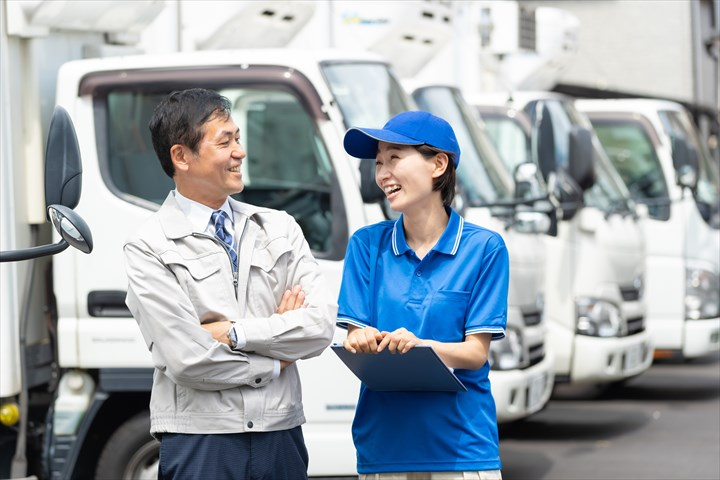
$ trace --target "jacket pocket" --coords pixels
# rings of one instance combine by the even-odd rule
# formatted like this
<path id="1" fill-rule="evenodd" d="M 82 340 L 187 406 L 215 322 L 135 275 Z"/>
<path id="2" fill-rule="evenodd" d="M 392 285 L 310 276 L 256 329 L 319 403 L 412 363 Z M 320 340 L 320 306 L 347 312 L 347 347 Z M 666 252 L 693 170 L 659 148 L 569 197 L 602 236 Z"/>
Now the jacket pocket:
<path id="1" fill-rule="evenodd" d="M 220 268 L 219 258 L 220 254 L 215 252 L 194 258 L 183 258 L 178 251 L 168 251 L 161 254 L 161 258 L 165 264 L 169 266 L 171 270 L 175 273 L 178 267 L 187 271 L 194 280 L 202 280 L 217 272 Z"/>
<path id="2" fill-rule="evenodd" d="M 223 262 L 227 262 L 224 252 L 213 252 L 190 258 L 186 258 L 176 251 L 168 251 L 160 255 L 163 261 L 170 269 L 198 312 L 203 312 L 208 310 L 227 311 L 233 312 L 237 309 L 232 307 L 235 299 L 233 280 L 229 274 L 230 268 L 222 269 Z"/>

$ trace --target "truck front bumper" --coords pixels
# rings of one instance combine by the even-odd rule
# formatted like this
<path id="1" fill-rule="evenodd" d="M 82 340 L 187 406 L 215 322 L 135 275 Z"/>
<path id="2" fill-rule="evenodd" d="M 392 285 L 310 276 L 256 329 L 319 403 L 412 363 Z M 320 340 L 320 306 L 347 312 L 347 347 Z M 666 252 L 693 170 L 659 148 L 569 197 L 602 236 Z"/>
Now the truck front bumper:
<path id="1" fill-rule="evenodd" d="M 686 358 L 696 358 L 720 350 L 720 317 L 698 320 L 686 320 L 685 325 L 685 339 L 683 349 L 683 356 Z"/>
<path id="2" fill-rule="evenodd" d="M 576 335 L 570 377 L 570 383 L 574 384 L 605 383 L 621 380 L 635 376 L 647 370 L 652 363 L 654 349 L 651 335 L 646 331 L 626 337 L 613 337 L 605 338 Z"/>
<path id="3" fill-rule="evenodd" d="M 549 400 L 554 383 L 554 359 L 551 351 L 546 351 L 545 357 L 538 363 L 525 369 L 505 370 L 491 370 L 489 375 L 492 393 L 495 401 L 498 423 L 508 422 L 524 418 L 542 409 Z"/>

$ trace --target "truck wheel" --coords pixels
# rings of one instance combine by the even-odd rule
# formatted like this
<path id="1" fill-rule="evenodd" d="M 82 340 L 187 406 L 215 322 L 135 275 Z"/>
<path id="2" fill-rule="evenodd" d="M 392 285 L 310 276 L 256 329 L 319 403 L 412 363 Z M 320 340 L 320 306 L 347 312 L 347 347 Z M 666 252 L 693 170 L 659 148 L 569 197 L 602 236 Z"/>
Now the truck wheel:
<path id="1" fill-rule="evenodd" d="M 110 479 L 117 480 L 142 480 L 157 479 L 158 475 L 160 443 L 150 435 L 150 420 L 148 411 L 144 411 L 132 417 L 115 431 L 109 439 L 100 456 L 96 472 L 96 480 Z"/>

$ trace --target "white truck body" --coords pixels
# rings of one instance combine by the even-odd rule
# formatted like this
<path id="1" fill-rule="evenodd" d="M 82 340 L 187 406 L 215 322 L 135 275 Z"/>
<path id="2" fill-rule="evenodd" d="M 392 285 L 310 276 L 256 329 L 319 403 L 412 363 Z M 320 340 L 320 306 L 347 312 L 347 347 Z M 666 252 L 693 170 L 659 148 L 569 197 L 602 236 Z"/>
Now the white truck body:
<path id="1" fill-rule="evenodd" d="M 592 187 L 584 189 L 577 212 L 570 219 L 558 218 L 556 234 L 546 236 L 547 266 L 545 284 L 545 313 L 549 327 L 548 346 L 554 352 L 556 381 L 577 384 L 618 382 L 641 373 L 652 363 L 653 347 L 652 340 L 645 328 L 645 304 L 642 297 L 645 243 L 639 219 L 627 208 L 627 192 L 593 137 L 593 161 L 597 178 Z M 546 180 L 560 170 L 557 164 L 564 161 L 566 171 L 572 163 L 566 137 L 573 127 L 589 128 L 589 122 L 576 113 L 562 96 L 539 92 L 513 92 L 512 114 L 490 116 L 491 112 L 506 107 L 507 95 L 487 95 L 470 98 L 486 122 L 515 122 L 524 115 L 522 109 L 537 109 L 535 117 L 517 124 L 521 132 L 511 143 L 496 143 L 509 171 L 526 161 L 538 162 Z M 540 111 L 553 121 L 551 130 L 545 132 L 545 143 L 553 137 L 552 165 L 544 166 L 538 154 Z M 604 321 L 615 325 L 602 333 L 588 334 L 588 319 L 594 315 L 608 318 Z M 516 143 L 518 138 L 526 139 L 524 148 Z M 488 127 L 489 132 L 497 134 L 497 129 Z"/>
<path id="2" fill-rule="evenodd" d="M 647 205 L 648 217 L 644 223 L 647 246 L 645 295 L 647 299 L 647 325 L 654 337 L 656 358 L 677 355 L 687 358 L 699 357 L 720 349 L 720 177 L 718 167 L 701 141 L 692 120 L 682 105 L 673 102 L 650 99 L 615 99 L 611 100 L 578 100 L 575 105 L 588 115 L 608 155 L 636 201 Z M 696 170 L 697 183 L 693 189 L 680 184 L 682 168 L 674 158 L 673 143 L 681 141 L 696 152 L 698 163 Z"/>

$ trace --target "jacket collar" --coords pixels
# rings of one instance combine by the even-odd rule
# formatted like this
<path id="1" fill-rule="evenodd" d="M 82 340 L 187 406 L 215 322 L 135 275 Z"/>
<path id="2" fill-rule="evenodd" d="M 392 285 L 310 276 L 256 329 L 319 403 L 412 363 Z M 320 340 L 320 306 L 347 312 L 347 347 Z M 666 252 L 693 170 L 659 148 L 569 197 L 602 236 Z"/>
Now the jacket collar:
<path id="1" fill-rule="evenodd" d="M 178 205 L 172 192 L 170 192 L 163 203 L 158 212 L 160 224 L 167 238 L 172 239 L 177 239 L 191 235 L 194 233 L 204 233 L 204 230 L 199 230 L 195 229 Z M 235 223 L 236 227 L 245 223 L 245 221 L 257 213 L 266 209 L 237 201 L 232 198 L 228 198 L 231 208 L 235 215 Z"/>

